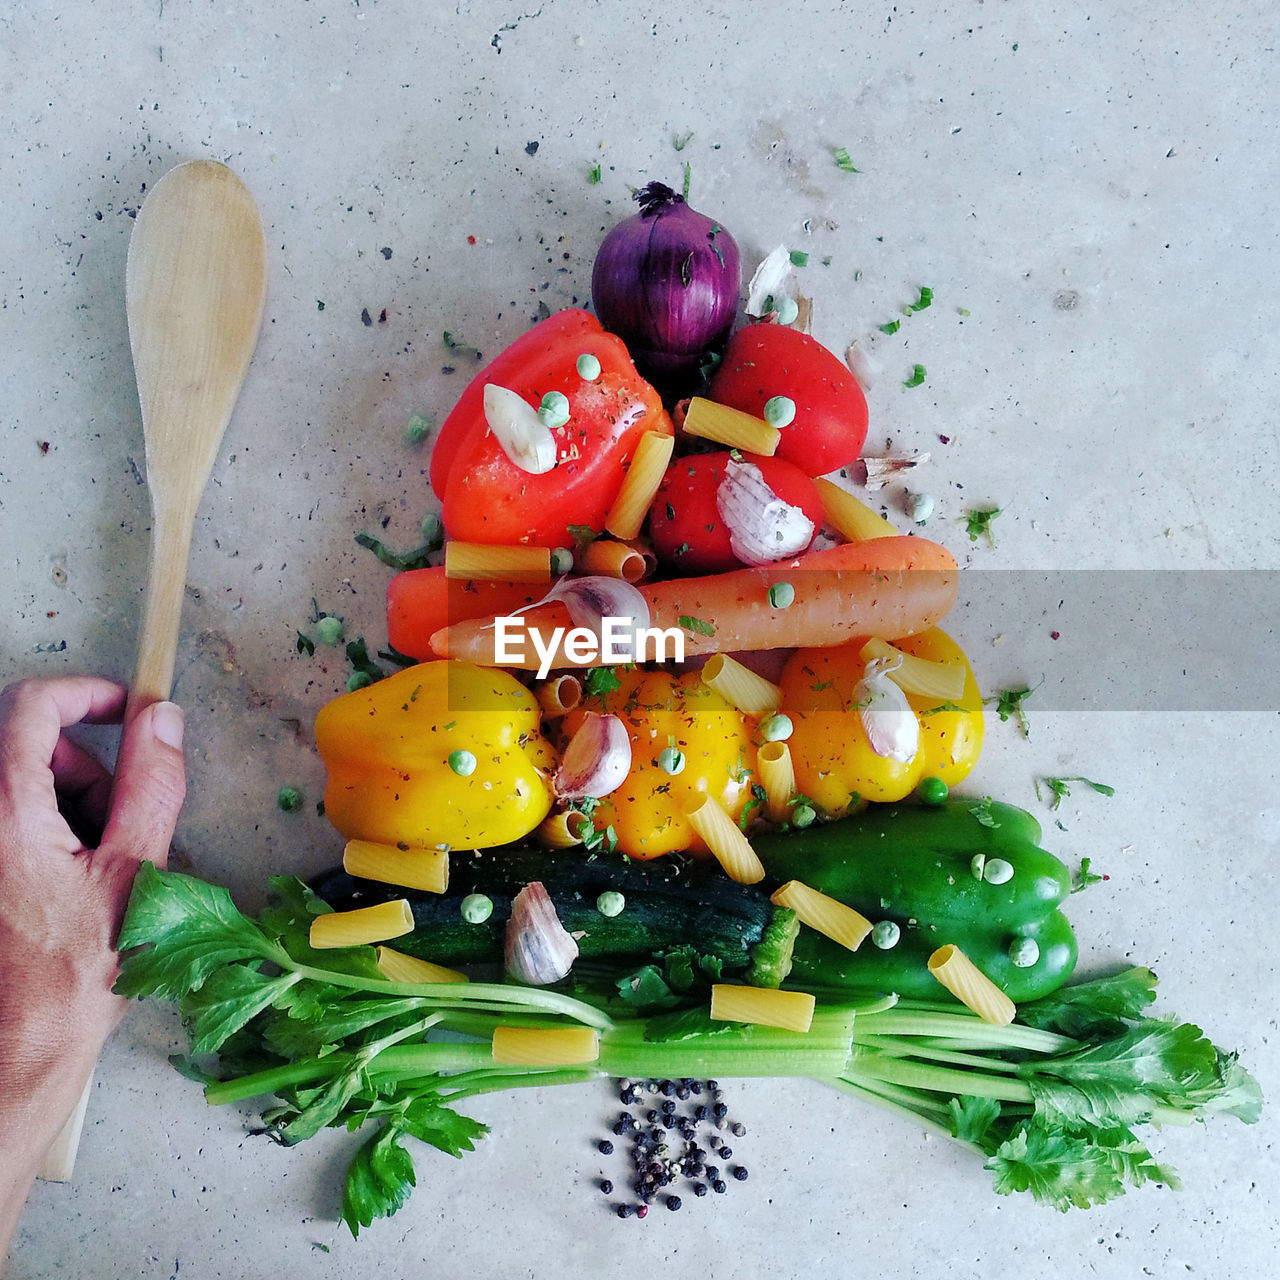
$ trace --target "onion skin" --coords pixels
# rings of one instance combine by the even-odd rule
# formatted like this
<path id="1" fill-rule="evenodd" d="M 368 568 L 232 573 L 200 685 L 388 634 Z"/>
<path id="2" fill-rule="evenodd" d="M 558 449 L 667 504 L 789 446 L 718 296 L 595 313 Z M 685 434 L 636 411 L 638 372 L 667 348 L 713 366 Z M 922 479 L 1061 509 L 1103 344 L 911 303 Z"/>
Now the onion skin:
<path id="1" fill-rule="evenodd" d="M 709 352 L 718 351 L 727 340 L 738 311 L 740 283 L 740 254 L 734 238 L 716 221 L 692 209 L 682 197 L 656 181 L 635 193 L 642 210 L 616 225 L 601 242 L 592 270 L 592 301 L 603 326 L 624 340 L 640 373 L 668 398 L 686 394 L 699 383 L 699 364 Z"/>

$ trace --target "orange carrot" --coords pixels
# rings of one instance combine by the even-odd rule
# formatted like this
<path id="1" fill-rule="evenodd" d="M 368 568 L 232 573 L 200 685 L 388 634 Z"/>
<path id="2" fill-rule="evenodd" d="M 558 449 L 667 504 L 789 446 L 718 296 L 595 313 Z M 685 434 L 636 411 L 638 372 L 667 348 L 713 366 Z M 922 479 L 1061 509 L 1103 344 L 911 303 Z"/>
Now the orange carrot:
<path id="1" fill-rule="evenodd" d="M 767 566 L 734 570 L 721 574 L 640 584 L 650 608 L 652 629 L 679 628 L 686 658 L 716 652 L 836 645 L 854 637 L 900 638 L 932 627 L 951 610 L 957 595 L 957 565 L 949 550 L 923 537 L 901 536 L 840 545 Z M 496 666 L 493 614 L 453 622 L 430 637 L 435 655 Z M 572 626 L 566 606 L 555 600 L 523 615 L 523 630 L 507 634 L 507 650 L 524 651 L 522 660 L 502 664 L 536 670 L 541 663 L 529 633 L 537 629 L 544 649 L 550 648 L 554 628 Z M 551 667 L 585 667 L 594 662 L 570 660 L 561 643 Z"/>
<path id="2" fill-rule="evenodd" d="M 495 613 L 505 612 L 531 604 L 546 593 L 546 584 L 447 578 L 441 566 L 400 572 L 391 579 L 387 592 L 388 639 L 392 647 L 399 652 L 422 661 L 438 657 L 431 646 L 432 634 L 468 619 L 493 617 Z"/>

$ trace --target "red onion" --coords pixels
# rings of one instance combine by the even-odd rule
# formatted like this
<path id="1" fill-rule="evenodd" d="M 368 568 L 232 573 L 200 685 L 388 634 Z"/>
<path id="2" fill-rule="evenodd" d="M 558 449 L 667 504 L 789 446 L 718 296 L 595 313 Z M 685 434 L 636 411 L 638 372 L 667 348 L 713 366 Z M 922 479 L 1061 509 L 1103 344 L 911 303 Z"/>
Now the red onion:
<path id="1" fill-rule="evenodd" d="M 683 197 L 661 183 L 651 182 L 635 194 L 642 209 L 610 230 L 598 250 L 592 273 L 592 301 L 601 324 L 624 340 L 639 371 L 661 391 L 672 396 L 687 393 L 697 382 L 698 366 L 707 353 L 718 349 L 727 339 L 739 306 L 740 256 L 735 240 L 720 224 L 691 208 Z"/>

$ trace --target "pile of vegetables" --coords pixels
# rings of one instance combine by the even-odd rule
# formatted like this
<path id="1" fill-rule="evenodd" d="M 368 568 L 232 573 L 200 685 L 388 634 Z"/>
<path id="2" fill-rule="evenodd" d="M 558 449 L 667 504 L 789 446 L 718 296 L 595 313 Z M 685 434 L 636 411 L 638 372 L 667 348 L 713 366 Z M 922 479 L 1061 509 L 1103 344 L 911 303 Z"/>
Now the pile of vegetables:
<path id="1" fill-rule="evenodd" d="M 241 915 L 224 889 L 144 865 L 121 934 L 120 993 L 177 1001 L 191 1039 L 185 1068 L 216 1104 L 274 1095 L 266 1131 L 290 1145 L 333 1125 L 371 1129 L 349 1167 L 342 1213 L 353 1234 L 402 1206 L 416 1178 L 408 1137 L 461 1156 L 487 1131 L 458 1107 L 486 1091 L 614 1078 L 784 1076 L 821 1081 L 944 1133 L 983 1156 L 999 1192 L 1024 1191 L 1061 1209 L 1100 1203 L 1147 1180 L 1177 1185 L 1139 1138 L 1140 1124 L 1188 1123 L 1219 1111 L 1253 1122 L 1262 1102 L 1252 1078 L 1195 1026 L 1149 1015 L 1156 979 L 1145 968 L 1073 983 L 1078 943 L 1062 907 L 1077 884 L 1023 809 L 957 793 L 983 747 L 983 699 L 967 657 L 938 626 L 957 598 L 956 560 L 937 542 L 901 534 L 832 476 L 858 458 L 867 430 L 867 402 L 850 370 L 791 321 L 799 310 L 778 281 L 753 283 L 746 322 L 738 326 L 739 252 L 730 234 L 654 183 L 601 247 L 592 282 L 599 318 L 573 308 L 544 319 L 488 364 L 465 390 L 434 440 L 430 474 L 446 533 L 444 564 L 396 572 L 387 591 L 388 638 L 406 668 L 373 681 L 368 670 L 316 716 L 316 744 L 326 766 L 325 816 L 347 841 L 342 864 L 309 884 L 281 875 L 257 920 Z M 683 662 L 645 654 L 643 640 L 656 631 L 681 641 Z M 615 622 L 628 646 L 621 661 L 605 655 Z"/>

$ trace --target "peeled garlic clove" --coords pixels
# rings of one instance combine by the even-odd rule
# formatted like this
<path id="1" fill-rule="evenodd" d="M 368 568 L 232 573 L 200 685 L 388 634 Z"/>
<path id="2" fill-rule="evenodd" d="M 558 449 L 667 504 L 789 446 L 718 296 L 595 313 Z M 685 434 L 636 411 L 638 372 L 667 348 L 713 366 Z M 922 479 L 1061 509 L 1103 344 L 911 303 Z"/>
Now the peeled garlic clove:
<path id="1" fill-rule="evenodd" d="M 536 409 L 515 392 L 495 384 L 486 384 L 483 393 L 483 406 L 486 423 L 513 464 L 529 474 L 544 474 L 556 466 L 557 445 L 551 431 Z"/>
<path id="2" fill-rule="evenodd" d="M 717 511 L 730 535 L 730 547 L 734 555 L 746 565 L 761 565 L 788 558 L 806 549 L 814 538 L 815 526 L 802 509 L 780 499 L 769 486 L 759 468 L 753 464 L 732 459 L 726 463 L 724 475 L 716 489 Z"/>
<path id="3" fill-rule="evenodd" d="M 552 984 L 566 977 L 578 955 L 578 945 L 561 923 L 544 885 L 537 881 L 527 884 L 513 899 L 511 916 L 506 926 L 504 960 L 507 973 L 519 981 L 536 986 Z"/>
<path id="4" fill-rule="evenodd" d="M 626 778 L 631 768 L 632 754 L 630 738 L 625 723 L 617 716 L 588 712 L 566 748 L 554 779 L 555 794 L 563 801 L 606 796 L 619 787 Z"/>
<path id="5" fill-rule="evenodd" d="M 789 251 L 785 245 L 779 245 L 762 260 L 752 277 L 748 287 L 748 296 L 745 309 L 747 314 L 759 317 L 767 314 L 767 307 L 788 295 L 786 287 L 792 272 L 792 264 Z"/>
<path id="6" fill-rule="evenodd" d="M 902 763 L 910 761 L 919 749 L 920 726 L 918 718 L 910 706 L 905 693 L 887 674 L 901 663 L 901 656 L 893 659 L 879 658 L 868 663 L 864 677 L 855 687 L 854 698 L 863 727 L 873 751 L 878 755 Z"/>

